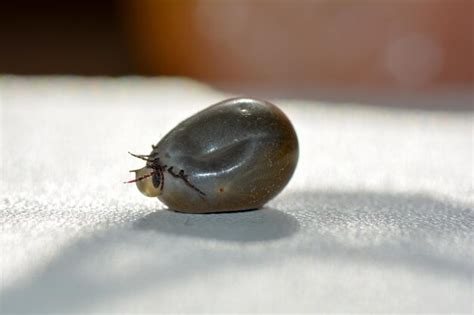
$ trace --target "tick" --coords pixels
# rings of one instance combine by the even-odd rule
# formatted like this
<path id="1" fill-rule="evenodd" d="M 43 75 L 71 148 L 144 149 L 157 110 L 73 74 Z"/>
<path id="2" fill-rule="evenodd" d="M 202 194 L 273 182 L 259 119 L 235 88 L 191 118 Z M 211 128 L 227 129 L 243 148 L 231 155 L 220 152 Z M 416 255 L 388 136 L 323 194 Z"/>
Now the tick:
<path id="1" fill-rule="evenodd" d="M 156 197 L 172 210 L 190 213 L 206 213 L 240 211 L 259 208 L 279 193 L 287 185 L 295 170 L 298 159 L 298 142 L 295 130 L 286 115 L 276 106 L 268 102 L 250 98 L 232 98 L 208 107 L 180 123 L 159 141 L 148 155 L 132 155 L 147 162 L 144 168 L 131 171 L 135 173 L 136 178 L 127 183 L 135 182 L 140 192 L 149 197 Z"/>

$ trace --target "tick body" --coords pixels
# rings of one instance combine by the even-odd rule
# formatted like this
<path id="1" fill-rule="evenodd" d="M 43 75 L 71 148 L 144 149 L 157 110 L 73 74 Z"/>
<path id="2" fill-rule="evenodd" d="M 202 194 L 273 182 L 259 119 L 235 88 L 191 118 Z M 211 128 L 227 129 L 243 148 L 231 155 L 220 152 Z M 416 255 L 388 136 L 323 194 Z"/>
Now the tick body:
<path id="1" fill-rule="evenodd" d="M 281 110 L 269 102 L 248 98 L 234 98 L 212 105 L 183 121 L 162 138 L 149 155 L 138 157 L 147 161 L 146 167 L 136 171 L 136 183 L 141 192 L 149 196 L 156 196 L 170 209 L 181 212 L 196 213 L 228 212 L 261 208 L 267 201 L 274 197 L 286 186 L 294 172 L 298 158 L 298 143 L 295 131 L 289 120 Z"/>

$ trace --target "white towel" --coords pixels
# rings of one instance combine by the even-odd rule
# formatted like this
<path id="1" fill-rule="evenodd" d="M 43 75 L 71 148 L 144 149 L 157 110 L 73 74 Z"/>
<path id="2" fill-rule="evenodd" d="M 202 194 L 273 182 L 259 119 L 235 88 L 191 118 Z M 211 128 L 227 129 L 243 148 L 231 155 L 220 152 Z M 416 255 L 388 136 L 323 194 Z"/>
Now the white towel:
<path id="1" fill-rule="evenodd" d="M 142 167 L 142 162 L 129 156 L 126 151 L 149 154 L 152 144 L 182 120 L 205 107 L 230 96 L 188 80 L 174 79 L 45 77 L 41 78 L 4 77 L 0 82 L 1 153 L 0 238 L 2 284 L 0 290 L 0 311 L 4 313 L 175 312 L 441 312 L 472 313 L 473 242 L 474 213 L 472 205 L 473 170 L 472 111 L 434 111 L 290 100 L 271 100 L 285 111 L 295 125 L 300 143 L 300 160 L 295 175 L 285 190 L 262 210 L 229 214 L 195 215 L 170 212 L 156 199 L 143 197 L 133 185 L 121 184 L 132 177 L 128 170 Z"/>

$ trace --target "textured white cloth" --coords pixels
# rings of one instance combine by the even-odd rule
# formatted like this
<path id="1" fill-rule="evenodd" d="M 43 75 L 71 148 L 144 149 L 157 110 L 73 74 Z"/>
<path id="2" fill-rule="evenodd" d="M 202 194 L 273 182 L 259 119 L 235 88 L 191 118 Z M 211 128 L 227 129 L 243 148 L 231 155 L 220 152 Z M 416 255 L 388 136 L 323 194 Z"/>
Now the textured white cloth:
<path id="1" fill-rule="evenodd" d="M 427 111 L 287 100 L 271 100 L 284 110 L 293 122 L 300 140 L 300 160 L 295 175 L 286 189 L 263 210 L 229 214 L 195 215 L 166 211 L 158 200 L 142 196 L 133 185 L 123 185 L 123 181 L 132 178 L 128 170 L 142 167 L 142 162 L 129 156 L 126 152 L 149 153 L 151 145 L 179 122 L 201 109 L 229 96 L 188 80 L 127 78 L 119 79 L 50 77 L 42 78 L 3 77 L 0 82 L 1 120 L 1 240 L 1 269 L 0 310 L 4 313 L 27 312 L 34 313 L 251 311 L 312 312 L 472 312 L 473 290 L 473 260 L 472 153 L 473 112 Z"/>

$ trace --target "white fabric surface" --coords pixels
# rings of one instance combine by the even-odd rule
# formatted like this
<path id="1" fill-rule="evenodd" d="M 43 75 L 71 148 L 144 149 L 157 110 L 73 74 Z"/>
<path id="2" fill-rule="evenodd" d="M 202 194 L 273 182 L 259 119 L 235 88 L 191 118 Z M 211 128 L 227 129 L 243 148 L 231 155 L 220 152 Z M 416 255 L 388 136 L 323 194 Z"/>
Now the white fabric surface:
<path id="1" fill-rule="evenodd" d="M 125 78 L 120 79 L 51 77 L 47 78 L 3 77 L 0 82 L 1 120 L 1 274 L 0 309 L 2 313 L 135 312 L 223 312 L 228 311 L 273 312 L 446 312 L 471 313 L 473 300 L 473 237 L 474 215 L 472 204 L 472 136 L 473 116 L 471 111 L 455 112 L 381 108 L 351 104 L 332 104 L 304 101 L 272 100 L 290 116 L 298 133 L 301 148 L 299 166 L 289 186 L 263 210 L 230 214 L 195 215 L 167 212 L 157 200 L 143 197 L 133 185 L 122 185 L 130 176 L 127 170 L 141 167 L 141 162 L 129 156 L 126 152 L 148 153 L 151 145 L 184 118 L 228 96 L 188 80 Z"/>

